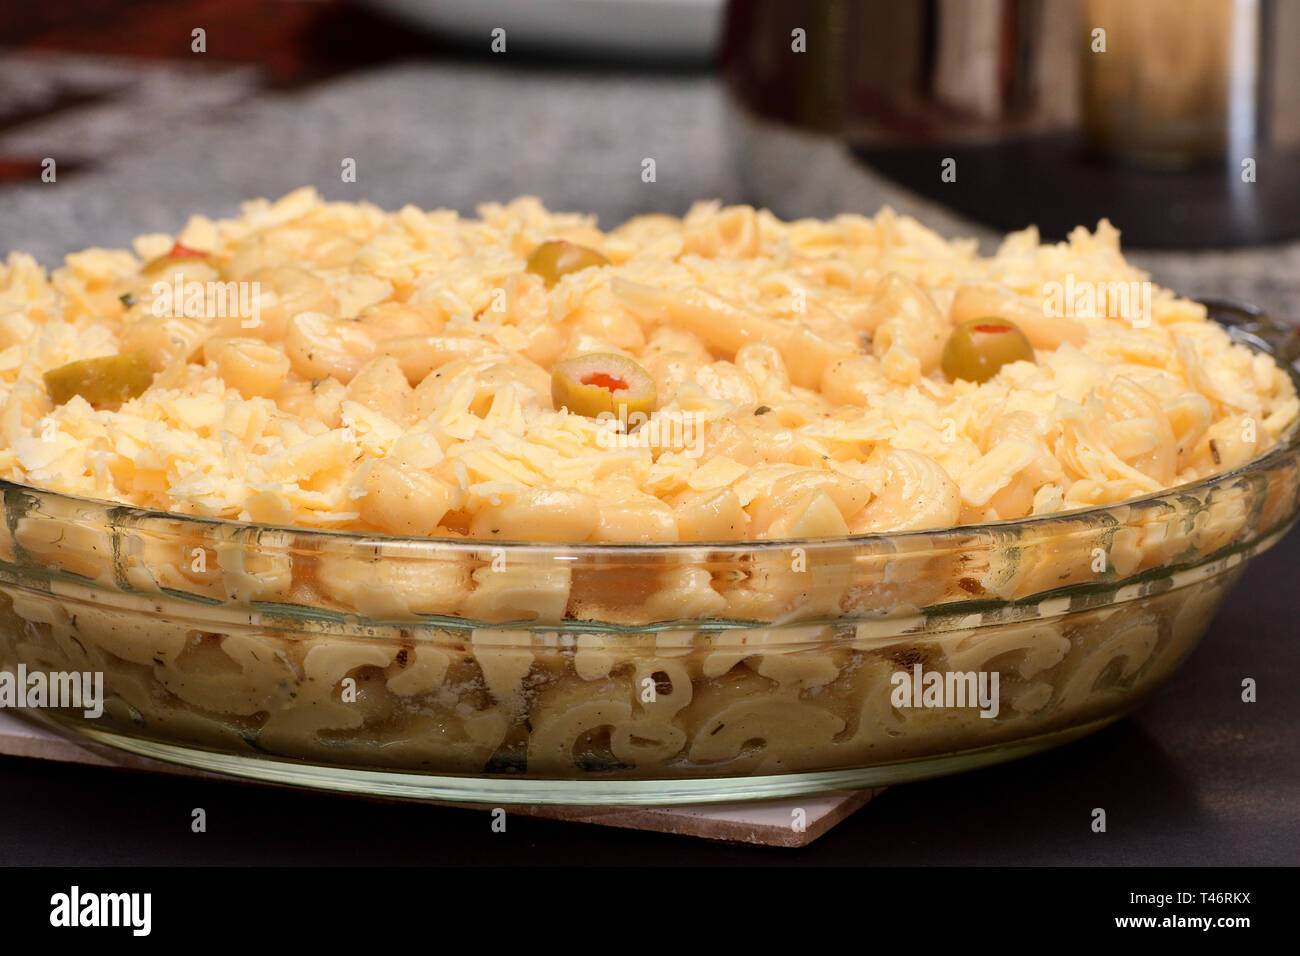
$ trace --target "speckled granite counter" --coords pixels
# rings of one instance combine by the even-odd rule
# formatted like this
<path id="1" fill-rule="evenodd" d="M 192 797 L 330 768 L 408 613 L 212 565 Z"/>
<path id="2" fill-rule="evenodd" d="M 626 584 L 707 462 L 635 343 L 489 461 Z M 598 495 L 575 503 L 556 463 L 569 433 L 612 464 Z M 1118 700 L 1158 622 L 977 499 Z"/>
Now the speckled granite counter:
<path id="1" fill-rule="evenodd" d="M 114 136 L 117 157 L 94 171 L 0 191 L 0 251 L 27 249 L 49 264 L 73 248 L 122 244 L 141 231 L 175 231 L 189 211 L 228 215 L 245 197 L 277 195 L 309 182 L 330 198 L 365 198 L 390 208 L 410 203 L 471 211 L 477 203 L 533 192 L 553 207 L 597 212 L 606 226 L 645 210 L 682 213 L 694 199 L 749 200 L 731 144 L 723 94 L 711 78 L 690 73 L 632 74 L 536 69 L 506 71 L 481 62 L 405 64 L 357 74 L 304 90 L 238 99 L 238 77 L 226 76 L 206 86 L 189 79 L 172 87 L 190 109 L 152 107 L 167 99 L 162 92 L 125 107 L 115 122 L 101 113 L 59 117 L 21 134 L 31 146 L 49 140 L 52 156 L 74 149 L 79 138 Z M 1189 254 L 1137 253 L 1132 257 L 1162 283 L 1191 295 L 1218 295 L 1250 300 L 1285 315 L 1300 317 L 1300 243 L 1267 249 Z M 824 214 L 828 208 L 873 209 L 888 202 L 951 235 L 993 236 L 853 165 L 830 150 L 792 184 L 788 207 L 803 214 Z M 357 183 L 343 184 L 339 170 L 345 156 L 357 160 Z M 656 182 L 641 181 L 642 159 L 656 160 Z M 851 168 L 856 186 L 844 193 L 841 175 Z M 123 126 L 140 130 L 136 136 L 121 136 Z"/>

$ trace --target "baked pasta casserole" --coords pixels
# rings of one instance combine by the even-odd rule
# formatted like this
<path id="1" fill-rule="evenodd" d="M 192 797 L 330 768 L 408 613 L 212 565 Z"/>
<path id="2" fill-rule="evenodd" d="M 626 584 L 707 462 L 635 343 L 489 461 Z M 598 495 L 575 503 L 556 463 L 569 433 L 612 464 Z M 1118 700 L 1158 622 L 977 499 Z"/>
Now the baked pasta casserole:
<path id="1" fill-rule="evenodd" d="M 86 249 L 49 273 L 19 252 L 0 268 L 0 477 L 6 480 L 6 521 L 0 555 L 3 665 L 104 672 L 110 696 L 103 721 L 117 733 L 343 764 L 465 774 L 712 776 L 856 767 L 1040 734 L 1106 715 L 1167 675 L 1195 641 L 1238 569 L 1246 547 L 1294 519 L 1295 484 L 1205 489 L 1284 443 L 1300 410 L 1290 375 L 1267 354 L 1235 342 L 1201 305 L 1157 287 L 1124 260 L 1110 224 L 1044 245 L 1033 228 L 1008 236 L 991 257 L 891 212 L 784 223 L 765 211 L 700 202 L 683 217 L 644 215 L 604 232 L 590 216 L 552 213 L 531 197 L 481 207 L 477 216 L 325 201 L 305 188 L 222 221 L 195 215 L 177 235 L 141 235 L 130 250 Z M 890 700 L 893 675 L 913 669 L 1001 674 L 995 717 L 955 707 L 911 711 Z M 1122 593 L 1122 582 L 1174 568 L 1159 584 Z"/>

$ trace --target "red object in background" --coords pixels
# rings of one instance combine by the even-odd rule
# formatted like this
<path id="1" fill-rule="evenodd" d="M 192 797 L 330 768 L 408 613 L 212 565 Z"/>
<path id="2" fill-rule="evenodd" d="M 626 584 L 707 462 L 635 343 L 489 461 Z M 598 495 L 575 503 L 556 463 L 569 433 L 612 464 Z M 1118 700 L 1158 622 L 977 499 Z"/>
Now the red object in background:
<path id="1" fill-rule="evenodd" d="M 49 50 L 147 58 L 179 59 L 202 55 L 218 61 L 261 65 L 271 86 L 306 82 L 359 66 L 429 51 L 431 40 L 341 0 L 79 0 L 64 0 L 53 6 L 11 4 L 0 6 L 0 45 L 25 50 Z M 206 52 L 198 55 L 192 51 L 194 29 L 204 29 Z"/>
<path id="2" fill-rule="evenodd" d="M 0 90 L 0 182 L 36 182 L 41 178 L 43 155 L 31 155 L 30 137 L 20 137 L 22 145 L 6 145 L 6 133 L 49 119 L 63 111 L 93 108 L 113 112 L 131 84 L 88 88 L 75 64 L 102 57 L 130 69 L 132 58 L 155 69 L 160 63 L 217 74 L 253 65 L 263 89 L 302 86 L 355 69 L 438 50 L 435 40 L 343 0 L 62 0 L 55 5 L 0 3 L 0 58 L 50 54 L 55 66 L 43 65 L 42 81 L 25 88 Z M 86 167 L 102 156 L 91 153 L 59 157 L 58 171 L 61 176 Z M 193 50 L 195 29 L 204 29 L 202 54 Z M 70 57 L 65 81 L 58 65 L 62 56 Z"/>
<path id="3" fill-rule="evenodd" d="M 39 159 L 29 158 L 16 158 L 0 155 L 0 183 L 8 181 L 39 180 L 42 170 L 42 164 Z M 74 172 L 82 167 L 74 163 L 65 162 L 59 167 L 63 173 Z"/>

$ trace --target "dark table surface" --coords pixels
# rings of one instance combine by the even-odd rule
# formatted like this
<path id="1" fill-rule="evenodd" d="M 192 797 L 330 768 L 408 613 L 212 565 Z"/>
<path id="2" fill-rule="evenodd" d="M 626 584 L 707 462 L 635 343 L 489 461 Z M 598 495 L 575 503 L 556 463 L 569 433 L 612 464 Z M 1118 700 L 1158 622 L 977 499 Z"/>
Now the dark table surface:
<path id="1" fill-rule="evenodd" d="M 1294 865 L 1300 861 L 1300 695 L 1296 694 L 1296 569 L 1300 562 L 1300 534 L 1293 534 L 1250 566 L 1189 662 L 1142 710 L 1088 739 L 1001 767 L 891 788 L 808 848 L 793 850 L 726 846 L 692 839 L 512 816 L 504 833 L 493 833 L 487 811 L 364 801 L 339 796 L 11 758 L 0 759 L 0 864 L 366 865 L 383 864 L 553 865 L 618 864 L 876 864 Z M 1241 701 L 1241 681 L 1249 676 L 1258 682 L 1258 702 Z M 200 806 L 207 812 L 207 833 L 191 833 L 191 812 Z M 1091 832 L 1092 810 L 1106 809 L 1107 832 Z"/>

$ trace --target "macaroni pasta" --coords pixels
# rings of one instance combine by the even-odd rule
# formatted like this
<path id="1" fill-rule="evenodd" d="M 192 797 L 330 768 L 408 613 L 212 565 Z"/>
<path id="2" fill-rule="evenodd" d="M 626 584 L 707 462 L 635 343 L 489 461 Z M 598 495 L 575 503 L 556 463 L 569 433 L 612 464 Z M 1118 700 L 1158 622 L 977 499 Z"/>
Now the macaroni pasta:
<path id="1" fill-rule="evenodd" d="M 1010 236 L 990 259 L 892 213 L 783 223 L 765 211 L 700 203 L 683 218 L 644 216 L 602 233 L 588 216 L 549 213 L 532 198 L 483 207 L 477 220 L 408 207 L 390 215 L 366 204 L 324 203 L 305 188 L 274 202 L 250 202 L 237 220 L 191 219 L 178 236 L 140 236 L 133 250 L 76 252 L 50 276 L 18 253 L 0 271 L 0 476 L 52 490 L 173 512 L 306 527 L 378 531 L 407 536 L 567 542 L 774 539 L 946 527 L 1110 503 L 1195 480 L 1249 461 L 1274 444 L 1300 408 L 1285 374 L 1267 358 L 1232 344 L 1200 306 L 1162 289 L 1119 295 L 1147 280 L 1120 257 L 1115 229 L 1077 230 L 1064 245 L 1041 245 L 1033 229 Z M 641 432 L 615 434 L 601 422 L 553 405 L 550 374 L 563 357 L 610 352 L 639 362 L 653 380 L 659 403 Z M 134 350 L 148 354 L 154 383 L 121 404 L 51 401 L 42 374 L 74 362 Z M 1012 361 L 983 383 L 948 378 L 939 364 L 955 325 L 992 316 L 1018 324 L 1034 348 L 1033 361 Z M 532 249 L 555 239 L 583 244 L 601 264 L 547 280 L 524 267 Z M 1058 288 L 1089 291 L 1088 302 L 1061 299 Z"/>

